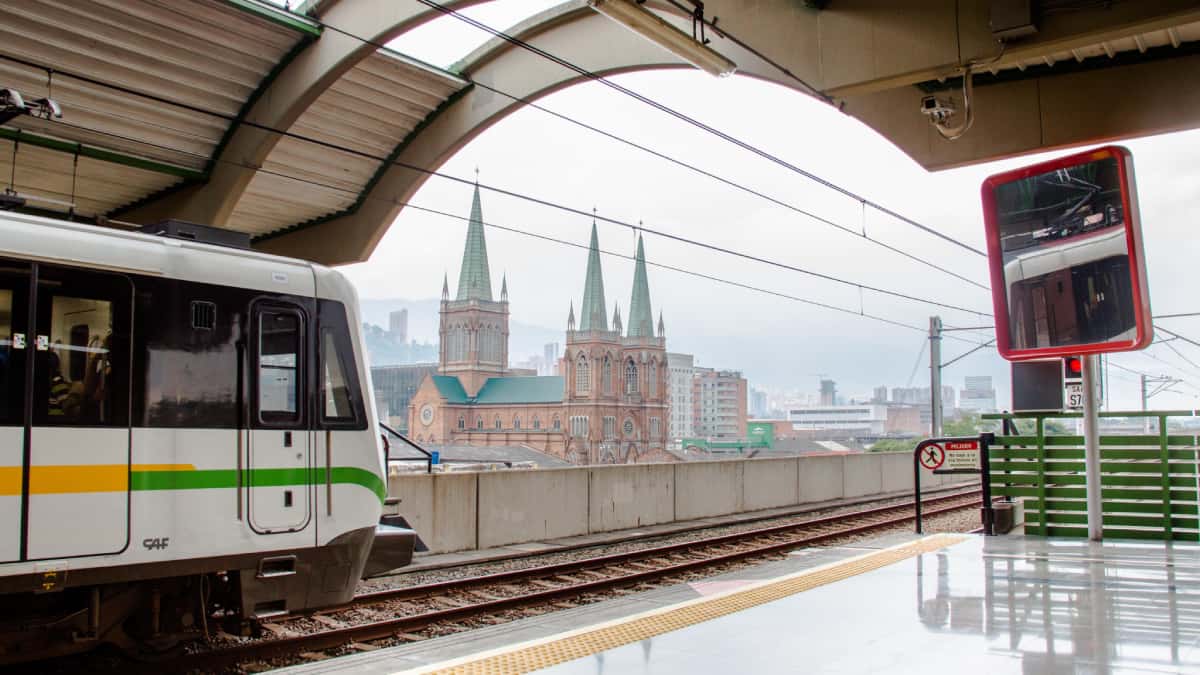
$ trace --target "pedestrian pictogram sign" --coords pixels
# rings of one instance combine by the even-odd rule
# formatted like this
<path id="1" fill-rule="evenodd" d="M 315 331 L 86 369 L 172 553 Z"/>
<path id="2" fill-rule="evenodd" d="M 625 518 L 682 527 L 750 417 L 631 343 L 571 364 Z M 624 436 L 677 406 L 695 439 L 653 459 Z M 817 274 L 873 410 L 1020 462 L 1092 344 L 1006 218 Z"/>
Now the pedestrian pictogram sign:
<path id="1" fill-rule="evenodd" d="M 932 471 L 941 467 L 946 458 L 946 454 L 942 447 L 936 444 L 930 444 L 920 450 L 919 462 L 925 468 Z"/>

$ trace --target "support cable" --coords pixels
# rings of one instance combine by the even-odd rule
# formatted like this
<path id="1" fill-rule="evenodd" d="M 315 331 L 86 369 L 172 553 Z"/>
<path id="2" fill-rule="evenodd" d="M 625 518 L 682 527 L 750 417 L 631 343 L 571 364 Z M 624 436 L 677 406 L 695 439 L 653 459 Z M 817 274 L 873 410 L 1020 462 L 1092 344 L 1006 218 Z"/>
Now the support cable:
<path id="1" fill-rule="evenodd" d="M 867 205 L 880 212 L 947 242 L 983 257 L 987 255 L 984 251 L 936 230 L 853 192 L 831 181 L 799 167 L 779 157 L 708 125 L 692 117 L 614 82 L 509 34 L 491 27 L 433 0 L 417 0 L 423 4 L 475 27 L 509 43 L 527 50 L 586 78 L 604 85 L 680 120 L 836 192 Z"/>

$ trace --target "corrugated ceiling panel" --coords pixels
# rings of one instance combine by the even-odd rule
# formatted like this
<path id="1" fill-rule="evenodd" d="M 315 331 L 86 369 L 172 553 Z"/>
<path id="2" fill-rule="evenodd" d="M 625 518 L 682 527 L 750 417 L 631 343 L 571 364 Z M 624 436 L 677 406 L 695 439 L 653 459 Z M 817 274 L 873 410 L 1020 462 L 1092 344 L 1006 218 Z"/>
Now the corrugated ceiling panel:
<path id="1" fill-rule="evenodd" d="M 15 177 L 15 190 L 30 199 L 30 206 L 66 213 L 74 202 L 76 213 L 82 216 L 100 215 L 141 198 L 145 194 L 160 191 L 181 180 L 175 177 L 84 157 L 79 158 L 77 168 L 72 155 L 23 144 L 18 149 Z M 9 178 L 12 174 L 13 142 L 0 140 L 0 175 L 4 176 L 0 189 L 9 187 Z"/>
<path id="2" fill-rule="evenodd" d="M 1080 62 L 1097 58 L 1107 58 L 1118 53 L 1140 51 L 1171 45 L 1200 40 L 1200 23 L 1189 23 L 1167 30 L 1152 31 L 1132 37 L 1121 38 L 1069 50 L 1051 53 L 1048 58 L 1026 59 L 1020 62 L 1020 66 L 1027 67 L 1033 65 L 1052 65 L 1062 62 L 1075 61 Z M 1019 66 L 1013 65 L 1002 69 L 1015 68 Z"/>
<path id="3" fill-rule="evenodd" d="M 381 165 L 374 157 L 385 157 L 452 94 L 465 85 L 462 81 L 386 52 L 377 52 L 359 63 L 313 103 L 289 130 L 303 137 L 355 151 L 346 152 L 293 137 L 282 137 L 263 166 L 267 172 L 257 173 L 230 219 L 233 227 L 262 234 L 350 208 Z M 268 172 L 299 178 L 294 181 Z"/>
<path id="4" fill-rule="evenodd" d="M 51 96 L 62 106 L 63 119 L 51 122 L 20 116 L 4 126 L 201 171 L 230 125 L 227 119 L 141 96 L 137 92 L 231 116 L 237 114 L 265 77 L 303 37 L 299 32 L 217 0 L 6 0 L 0 3 L 0 54 L 28 63 L 0 58 L 0 87 L 14 87 L 28 98 Z M 109 197 L 97 196 L 98 203 L 124 204 L 164 188 L 163 179 L 143 170 L 124 176 L 134 184 L 123 184 Z M 73 72 L 98 81 L 96 85 L 69 76 Z M 166 176 L 167 185 L 179 178 Z"/>

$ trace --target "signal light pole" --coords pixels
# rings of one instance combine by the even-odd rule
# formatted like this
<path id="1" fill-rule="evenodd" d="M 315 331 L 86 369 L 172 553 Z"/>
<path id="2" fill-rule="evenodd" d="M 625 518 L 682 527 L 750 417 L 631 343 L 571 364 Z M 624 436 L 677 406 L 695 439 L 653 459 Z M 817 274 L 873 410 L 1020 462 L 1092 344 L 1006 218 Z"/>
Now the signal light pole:
<path id="1" fill-rule="evenodd" d="M 1101 478 L 1098 412 L 1099 398 L 1098 394 L 1099 364 L 1099 357 L 1093 354 L 1082 357 L 1083 411 L 1083 423 L 1085 455 L 1086 504 L 1089 540 L 1101 541 L 1103 537 L 1102 488 Z"/>
<path id="2" fill-rule="evenodd" d="M 941 359 L 942 323 L 939 316 L 931 316 L 929 325 L 930 355 L 931 409 L 931 437 L 937 438 L 942 435 L 943 420 L 942 407 L 941 375 L 942 365 Z"/>

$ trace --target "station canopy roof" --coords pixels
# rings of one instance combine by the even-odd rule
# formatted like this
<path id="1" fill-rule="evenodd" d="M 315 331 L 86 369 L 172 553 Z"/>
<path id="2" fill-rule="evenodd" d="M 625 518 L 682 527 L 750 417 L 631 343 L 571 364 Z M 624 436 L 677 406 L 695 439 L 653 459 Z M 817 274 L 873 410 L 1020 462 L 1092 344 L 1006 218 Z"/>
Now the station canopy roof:
<path id="1" fill-rule="evenodd" d="M 259 0 L 19 0 L 0 4 L 0 89 L 13 89 L 28 103 L 44 97 L 57 102 L 62 118 L 20 114 L 0 123 L 0 190 L 13 189 L 32 211 L 114 219 L 166 193 L 206 182 L 217 163 L 239 160 L 222 156 L 222 149 L 261 93 L 282 68 L 324 31 L 318 22 Z M 308 105 L 257 168 L 228 220 L 233 228 L 257 236 L 344 211 L 358 200 L 389 156 L 440 104 L 468 84 L 461 77 L 381 48 L 355 63 Z"/>
<path id="2" fill-rule="evenodd" d="M 543 57 L 548 53 L 592 74 L 687 66 L 682 55 L 600 16 L 585 0 L 569 0 L 503 30 L 517 40 L 494 38 L 445 71 L 381 46 L 444 13 L 416 0 L 310 0 L 293 10 L 258 0 L 0 0 L 0 207 L 119 224 L 178 218 L 249 233 L 258 248 L 332 264 L 364 261 L 410 197 L 463 143 L 526 102 L 586 78 Z M 1044 1 L 1036 30 L 997 46 L 984 3 L 926 2 L 919 11 L 894 10 L 894 3 L 705 0 L 705 17 L 721 17 L 710 46 L 737 64 L 737 71 L 817 97 L 874 129 L 927 169 L 942 169 L 1038 151 L 1200 127 L 1200 63 L 1200 6 L 1190 0 L 1102 3 L 1079 0 Z M 942 140 L 921 113 L 922 97 L 939 92 L 953 100 L 965 63 L 974 73 L 976 124 L 961 141 Z M 686 36 L 694 17 L 669 0 L 646 0 L 640 8 L 674 24 Z M 485 0 L 443 0 L 441 10 L 454 11 Z M 15 94 L 36 114 L 13 114 Z M 52 116 L 44 98 L 56 102 L 62 117 Z"/>

